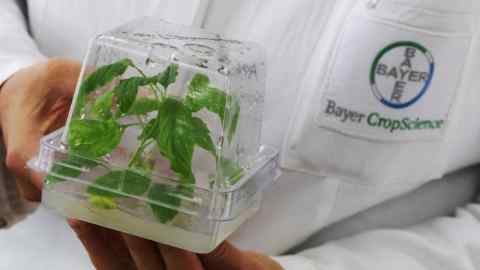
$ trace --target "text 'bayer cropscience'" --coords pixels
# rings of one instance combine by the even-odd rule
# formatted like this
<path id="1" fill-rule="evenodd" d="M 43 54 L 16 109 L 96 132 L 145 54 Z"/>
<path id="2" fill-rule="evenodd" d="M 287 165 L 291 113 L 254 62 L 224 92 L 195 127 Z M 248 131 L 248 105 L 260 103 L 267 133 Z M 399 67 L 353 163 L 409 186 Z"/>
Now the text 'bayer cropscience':
<path id="1" fill-rule="evenodd" d="M 324 112 L 330 117 L 335 117 L 338 121 L 355 123 L 361 125 L 366 125 L 373 128 L 378 128 L 387 130 L 392 133 L 396 132 L 428 129 L 426 130 L 442 129 L 444 125 L 444 120 L 429 120 L 418 118 L 420 117 L 414 118 L 407 117 L 399 119 L 395 119 L 382 116 L 380 113 L 376 112 L 367 113 L 367 114 L 358 112 L 344 107 L 338 106 L 334 100 L 327 100 L 327 105 Z"/>

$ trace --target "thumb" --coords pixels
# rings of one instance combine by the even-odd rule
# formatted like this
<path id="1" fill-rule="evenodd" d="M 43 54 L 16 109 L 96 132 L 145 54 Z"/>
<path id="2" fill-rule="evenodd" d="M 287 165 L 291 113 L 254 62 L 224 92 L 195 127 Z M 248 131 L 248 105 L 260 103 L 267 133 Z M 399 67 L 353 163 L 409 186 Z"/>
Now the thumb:
<path id="1" fill-rule="evenodd" d="M 28 140 L 25 140 L 23 146 L 14 145 L 13 147 L 9 147 L 7 150 L 5 162 L 6 167 L 13 173 L 18 181 L 16 183 L 23 197 L 28 200 L 33 202 L 40 201 L 41 196 L 40 191 L 42 187 L 43 180 L 43 176 L 38 173 L 32 171 L 27 168 L 26 162 L 32 157 L 36 150 L 40 136 L 39 134 L 34 134 L 30 133 Z M 25 136 L 23 133 L 18 136 Z"/>

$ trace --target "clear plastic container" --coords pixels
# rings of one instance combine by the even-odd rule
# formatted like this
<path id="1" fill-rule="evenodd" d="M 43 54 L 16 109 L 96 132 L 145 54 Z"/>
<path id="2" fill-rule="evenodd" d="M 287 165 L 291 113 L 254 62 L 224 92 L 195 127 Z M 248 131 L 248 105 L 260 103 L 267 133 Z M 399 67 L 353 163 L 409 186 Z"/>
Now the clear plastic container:
<path id="1" fill-rule="evenodd" d="M 263 190 L 278 176 L 277 150 L 260 144 L 260 137 L 265 83 L 263 50 L 256 44 L 224 39 L 220 36 L 198 29 L 171 24 L 151 18 L 142 18 L 94 38 L 87 55 L 66 128 L 46 136 L 42 141 L 38 157 L 30 162 L 30 166 L 46 173 L 42 203 L 66 216 L 79 219 L 195 252 L 204 253 L 212 250 L 258 210 Z"/>

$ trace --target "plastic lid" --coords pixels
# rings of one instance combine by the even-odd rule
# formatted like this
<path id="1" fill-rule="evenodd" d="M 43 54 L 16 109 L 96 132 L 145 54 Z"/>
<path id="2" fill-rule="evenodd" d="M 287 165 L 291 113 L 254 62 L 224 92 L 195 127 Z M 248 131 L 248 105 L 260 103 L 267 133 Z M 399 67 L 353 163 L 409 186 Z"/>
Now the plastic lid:
<path id="1" fill-rule="evenodd" d="M 399 24 L 434 32 L 447 33 L 454 35 L 471 35 L 473 26 L 472 15 L 472 0 L 466 0 L 452 1 L 450 0 L 365 0 L 362 4 L 360 1 L 360 8 L 365 10 L 368 15 Z"/>

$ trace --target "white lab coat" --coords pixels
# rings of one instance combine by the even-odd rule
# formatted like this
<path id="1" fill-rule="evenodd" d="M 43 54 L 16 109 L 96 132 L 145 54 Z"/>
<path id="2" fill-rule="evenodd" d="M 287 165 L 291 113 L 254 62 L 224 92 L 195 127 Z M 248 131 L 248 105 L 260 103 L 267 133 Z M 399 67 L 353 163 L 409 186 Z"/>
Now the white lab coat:
<path id="1" fill-rule="evenodd" d="M 300 86 L 308 68 L 322 68 L 330 50 L 318 51 L 332 45 L 341 24 L 356 0 L 242 0 L 123 0 L 109 1 L 87 0 L 28 0 L 32 39 L 28 34 L 22 17 L 14 0 L 0 0 L 0 81 L 5 80 L 18 69 L 53 56 L 81 59 L 85 53 L 89 39 L 95 34 L 141 15 L 151 15 L 178 23 L 201 26 L 213 31 L 226 33 L 229 37 L 260 42 L 267 50 L 268 74 L 265 119 L 263 130 L 263 142 L 281 149 L 286 132 L 286 124 L 291 118 L 294 101 L 302 90 Z M 373 231 L 329 244 L 288 257 L 275 257 L 287 269 L 433 269 L 475 269 L 480 267 L 480 206 L 473 204 L 459 211 L 455 218 L 439 218 L 410 229 Z M 279 180 L 266 194 L 264 205 L 258 215 L 242 227 L 231 239 L 239 246 L 277 255 L 300 243 L 319 229 L 394 197 L 409 192 L 432 179 L 423 179 L 392 184 L 364 185 L 354 181 L 346 181 L 333 177 L 320 177 L 285 169 Z M 58 218 L 52 218 L 51 214 L 42 209 L 26 221 L 0 234 L 0 269 L 28 269 L 16 267 L 26 265 L 24 254 L 31 260 L 43 256 L 37 269 L 59 269 L 74 262 L 78 263 L 78 269 L 87 269 L 88 262 L 79 245 Z M 457 109 L 451 120 L 445 140 L 445 168 L 439 168 L 443 174 L 480 162 L 480 152 L 476 146 L 480 138 L 480 121 L 475 115 L 479 114 L 480 78 L 477 74 L 480 64 L 478 45 L 479 36 L 475 34 L 473 46 L 475 52 L 470 56 L 465 73 L 465 82 L 459 92 Z M 47 223 L 52 225 L 44 231 L 41 226 Z M 41 234 L 37 239 L 29 239 L 32 234 Z M 60 248 L 46 248 L 53 244 Z"/>

